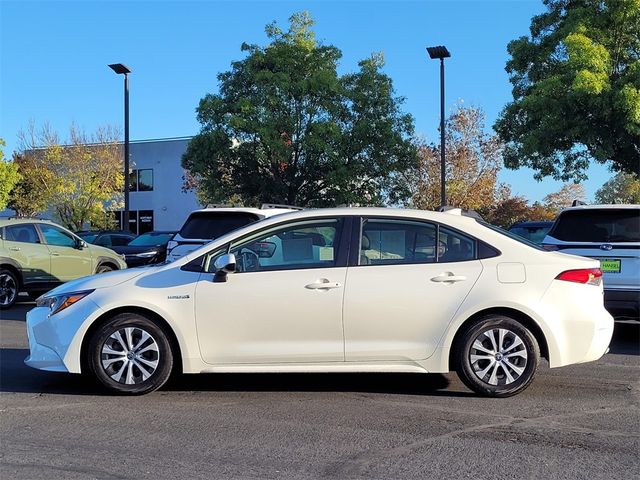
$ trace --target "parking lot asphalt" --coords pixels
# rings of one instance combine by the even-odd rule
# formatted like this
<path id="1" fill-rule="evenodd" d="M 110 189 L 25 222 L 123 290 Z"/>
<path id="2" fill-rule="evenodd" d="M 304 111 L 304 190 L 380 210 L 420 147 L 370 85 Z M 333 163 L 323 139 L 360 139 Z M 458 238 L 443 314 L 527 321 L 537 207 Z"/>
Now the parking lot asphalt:
<path id="1" fill-rule="evenodd" d="M 505 399 L 488 399 L 475 396 L 453 375 L 389 374 L 227 374 L 181 375 L 160 391 L 141 397 L 108 396 L 80 376 L 42 372 L 26 367 L 22 362 L 28 354 L 24 318 L 32 304 L 22 303 L 0 315 L 0 477 L 26 479 L 232 478 L 237 479 L 280 478 L 421 478 L 640 479 L 640 326 L 636 323 L 616 324 L 611 352 L 596 362 L 551 370 L 543 363 L 532 386 L 520 395 Z"/>

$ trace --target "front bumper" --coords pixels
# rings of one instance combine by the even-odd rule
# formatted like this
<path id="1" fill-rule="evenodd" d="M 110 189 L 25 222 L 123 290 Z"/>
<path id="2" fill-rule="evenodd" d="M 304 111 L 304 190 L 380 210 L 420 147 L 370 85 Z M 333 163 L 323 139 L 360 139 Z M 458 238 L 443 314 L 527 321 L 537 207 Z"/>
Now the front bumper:
<path id="1" fill-rule="evenodd" d="M 82 340 L 87 324 L 101 312 L 100 308 L 87 297 L 76 304 L 51 317 L 47 316 L 51 310 L 47 307 L 36 307 L 28 312 L 26 320 L 30 354 L 25 360 L 25 365 L 42 370 L 60 372 L 80 373 L 80 356 Z"/>
<path id="2" fill-rule="evenodd" d="M 636 290 L 622 290 L 604 289 L 604 301 L 605 307 L 615 319 L 630 319 L 640 321 L 640 291 Z"/>

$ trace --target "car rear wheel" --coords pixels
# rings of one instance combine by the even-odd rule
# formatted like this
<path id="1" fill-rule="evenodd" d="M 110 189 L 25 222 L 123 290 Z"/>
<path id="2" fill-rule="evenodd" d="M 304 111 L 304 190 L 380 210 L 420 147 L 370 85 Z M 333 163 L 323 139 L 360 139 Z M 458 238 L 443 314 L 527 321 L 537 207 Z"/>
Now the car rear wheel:
<path id="1" fill-rule="evenodd" d="M 462 381 L 475 392 L 482 395 L 494 397 L 508 397 L 519 393 L 528 387 L 533 379 L 539 363 L 540 353 L 539 345 L 531 332 L 519 322 L 509 317 L 498 315 L 491 315 L 482 318 L 468 327 L 457 342 L 455 349 L 456 370 Z"/>
<path id="2" fill-rule="evenodd" d="M 0 309 L 10 308 L 16 301 L 18 296 L 19 284 L 17 276 L 10 270 L 6 269 L 0 269 Z"/>
<path id="3" fill-rule="evenodd" d="M 139 314 L 123 313 L 112 318 L 99 328 L 90 340 L 87 352 L 88 356 L 87 361 L 90 371 L 97 380 L 110 391 L 121 394 L 136 395 L 148 393 L 161 387 L 169 378 L 173 364 L 173 355 L 166 333 L 152 320 Z"/>

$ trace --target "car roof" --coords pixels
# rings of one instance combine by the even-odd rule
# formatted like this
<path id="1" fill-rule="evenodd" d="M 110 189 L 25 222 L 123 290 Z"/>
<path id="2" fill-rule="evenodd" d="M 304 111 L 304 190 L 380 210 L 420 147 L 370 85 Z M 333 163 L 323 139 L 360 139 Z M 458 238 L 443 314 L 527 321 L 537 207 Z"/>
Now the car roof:
<path id="1" fill-rule="evenodd" d="M 2 217 L 0 220 L 0 225 L 6 225 L 24 223 L 46 223 L 48 224 L 59 225 L 51 220 L 47 219 L 36 218 L 20 217 Z"/>
<path id="2" fill-rule="evenodd" d="M 296 209 L 282 208 L 266 208 L 244 207 L 210 207 L 197 210 L 191 212 L 190 215 L 197 213 L 250 213 L 264 217 L 268 217 L 284 213 L 297 211 Z"/>
<path id="3" fill-rule="evenodd" d="M 571 207 L 566 208 L 562 210 L 562 212 L 580 210 L 587 210 L 610 209 L 640 209 L 640 204 L 596 204 L 594 205 L 582 205 Z"/>

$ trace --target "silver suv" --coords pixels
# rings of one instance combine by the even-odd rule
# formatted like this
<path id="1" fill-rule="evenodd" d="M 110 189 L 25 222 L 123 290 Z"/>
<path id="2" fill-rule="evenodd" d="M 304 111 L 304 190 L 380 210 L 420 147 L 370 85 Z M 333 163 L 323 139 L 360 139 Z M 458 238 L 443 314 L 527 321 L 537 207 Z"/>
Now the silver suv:
<path id="1" fill-rule="evenodd" d="M 582 205 L 563 210 L 556 219 L 551 229 L 543 241 L 543 247 L 549 250 L 558 250 L 565 253 L 588 257 L 600 260 L 604 283 L 604 295 L 605 307 L 618 320 L 630 319 L 640 321 L 640 205 Z"/>
<path id="2" fill-rule="evenodd" d="M 179 232 L 167 243 L 167 261 L 173 261 L 193 251 L 211 241 L 234 230 L 268 217 L 299 210 L 301 208 L 282 205 L 264 204 L 260 208 L 217 206 L 208 206 L 207 208 L 194 211 L 190 214 Z"/>

